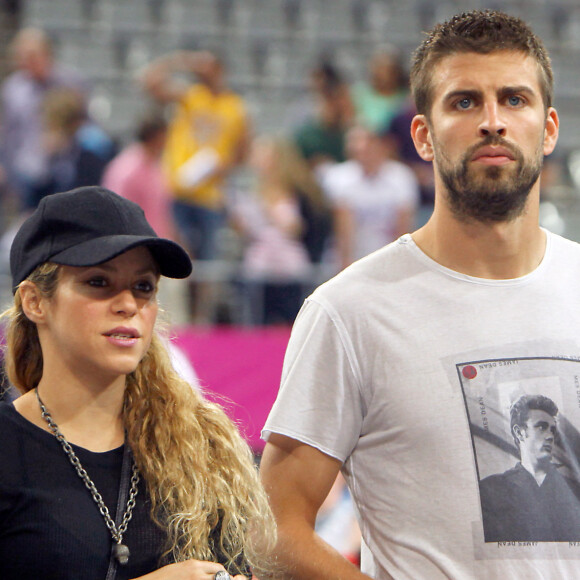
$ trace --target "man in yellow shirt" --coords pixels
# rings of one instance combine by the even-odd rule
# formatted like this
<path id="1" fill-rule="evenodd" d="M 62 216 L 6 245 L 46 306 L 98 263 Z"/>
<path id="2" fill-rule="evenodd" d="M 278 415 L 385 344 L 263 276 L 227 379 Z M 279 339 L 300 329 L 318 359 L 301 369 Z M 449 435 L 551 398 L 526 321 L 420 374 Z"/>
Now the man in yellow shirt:
<path id="1" fill-rule="evenodd" d="M 166 54 L 146 66 L 142 79 L 144 90 L 160 104 L 174 104 L 163 161 L 170 188 L 174 197 L 173 209 L 177 230 L 195 260 L 211 260 L 217 257 L 217 235 L 223 223 L 225 198 L 224 193 L 225 177 L 245 158 L 249 140 L 248 118 L 242 98 L 227 87 L 223 62 L 215 55 L 206 51 L 177 51 Z M 205 311 L 207 304 L 206 291 L 199 287 L 197 312 Z M 178 74 L 194 74 L 198 82 L 185 82 Z"/>
<path id="2" fill-rule="evenodd" d="M 221 215 L 224 203 L 223 187 L 225 176 L 244 158 L 248 142 L 248 121 L 242 98 L 226 87 L 223 63 L 214 54 L 203 51 L 178 51 L 167 54 L 152 62 L 146 69 L 143 76 L 143 84 L 146 90 L 154 99 L 163 104 L 175 104 L 164 155 L 164 164 L 176 204 L 175 218 L 195 259 L 211 259 L 216 256 L 211 231 L 218 216 L 204 217 L 204 213 Z M 180 73 L 194 73 L 199 81 L 194 84 L 188 84 L 174 75 Z M 190 232 L 194 221 L 202 222 L 209 220 L 213 225 L 198 226 L 203 236 Z"/>

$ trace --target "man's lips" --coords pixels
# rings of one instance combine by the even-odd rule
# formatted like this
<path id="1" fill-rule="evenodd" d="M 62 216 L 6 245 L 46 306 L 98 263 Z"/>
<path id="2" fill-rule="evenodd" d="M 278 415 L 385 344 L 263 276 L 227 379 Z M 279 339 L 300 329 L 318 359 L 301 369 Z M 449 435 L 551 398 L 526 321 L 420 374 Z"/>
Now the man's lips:
<path id="1" fill-rule="evenodd" d="M 510 150 L 504 147 L 485 146 L 478 149 L 476 151 L 470 160 L 477 162 L 490 165 L 500 165 L 509 163 L 514 160 L 514 155 Z"/>

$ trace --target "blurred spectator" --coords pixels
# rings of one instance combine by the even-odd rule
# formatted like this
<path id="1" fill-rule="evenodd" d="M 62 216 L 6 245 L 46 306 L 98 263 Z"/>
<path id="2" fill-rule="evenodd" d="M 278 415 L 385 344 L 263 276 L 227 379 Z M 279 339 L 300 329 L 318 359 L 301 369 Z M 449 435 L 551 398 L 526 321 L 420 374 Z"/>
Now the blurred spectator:
<path id="1" fill-rule="evenodd" d="M 306 249 L 310 260 L 313 264 L 317 264 L 322 260 L 328 241 L 333 229 L 331 209 L 315 173 L 298 149 L 290 140 L 283 138 L 273 139 L 273 146 L 277 159 L 276 169 L 277 173 L 277 179 L 294 194 L 297 199 L 303 224 L 301 231 L 300 238 Z"/>
<path id="2" fill-rule="evenodd" d="M 141 116 L 137 123 L 134 142 L 125 147 L 107 166 L 102 181 L 103 186 L 133 201 L 141 206 L 150 224 L 160 237 L 176 239 L 177 234 L 173 219 L 172 206 L 172 198 L 161 163 L 161 158 L 165 145 L 167 134 L 167 122 L 162 112 L 157 109 L 152 109 Z M 165 278 L 160 281 L 158 298 L 171 323 L 184 324 L 189 321 L 189 309 L 187 291 L 187 285 L 184 281 Z"/>
<path id="3" fill-rule="evenodd" d="M 341 74 L 330 60 L 324 59 L 312 71 L 310 77 L 312 94 L 315 98 L 315 108 L 313 114 L 302 122 L 293 133 L 295 142 L 304 157 L 315 171 L 319 171 L 330 163 L 341 162 L 345 160 L 345 134 L 353 119 L 353 108 L 348 87 Z"/>
<path id="4" fill-rule="evenodd" d="M 307 250 L 301 240 L 305 224 L 301 215 L 295 176 L 284 163 L 290 158 L 285 150 L 290 146 L 286 141 L 269 137 L 261 137 L 254 141 L 250 158 L 250 167 L 255 171 L 256 179 L 255 189 L 249 192 L 239 192 L 230 207 L 232 224 L 246 243 L 241 267 L 250 305 L 252 323 L 274 324 L 279 323 L 292 324 L 304 298 L 304 287 L 309 278 L 311 267 Z"/>
<path id="5" fill-rule="evenodd" d="M 432 213 L 434 201 L 434 176 L 432 163 L 423 160 L 418 154 L 412 139 L 410 130 L 411 122 L 416 113 L 414 104 L 409 100 L 399 113 L 395 116 L 382 134 L 392 145 L 392 152 L 394 157 L 408 165 L 414 172 L 419 183 L 420 199 L 420 206 L 418 210 L 415 227 L 420 227 L 426 223 Z"/>
<path id="6" fill-rule="evenodd" d="M 136 131 L 136 140 L 121 151 L 107 166 L 102 182 L 103 186 L 137 203 L 142 207 L 149 222 L 160 237 L 175 238 L 171 208 L 171 197 L 161 165 L 161 156 L 164 149 L 167 133 L 167 123 L 163 115 L 156 111 L 150 111 L 138 120 Z"/>
<path id="7" fill-rule="evenodd" d="M 325 181 L 325 190 L 335 206 L 335 238 L 338 262 L 341 268 L 389 243 L 413 228 L 419 197 L 418 182 L 412 170 L 404 164 L 389 158 L 389 148 L 385 140 L 366 128 L 358 126 L 350 129 L 347 139 L 347 147 L 350 159 L 329 169 Z"/>
<path id="8" fill-rule="evenodd" d="M 248 122 L 245 107 L 241 98 L 226 86 L 224 66 L 218 57 L 208 52 L 177 51 L 163 56 L 149 64 L 143 74 L 143 85 L 146 91 L 160 103 L 173 103 L 177 105 L 171 121 L 164 156 L 164 162 L 172 192 L 175 198 L 174 207 L 176 222 L 196 259 L 204 260 L 216 258 L 216 233 L 223 222 L 224 196 L 224 178 L 245 158 L 248 141 Z M 196 74 L 198 82 L 191 84 L 176 76 L 178 72 Z"/>
<path id="9" fill-rule="evenodd" d="M 3 83 L 0 92 L 1 131 L 0 136 L 0 161 L 5 171 L 10 188 L 18 196 L 20 209 L 34 208 L 36 193 L 32 191 L 32 185 L 45 178 L 47 169 L 47 154 L 42 141 L 42 104 L 47 93 L 52 89 L 67 87 L 85 93 L 86 86 L 81 76 L 72 71 L 63 68 L 55 62 L 51 43 L 45 31 L 34 28 L 24 28 L 17 33 L 10 47 L 14 70 Z"/>
<path id="10" fill-rule="evenodd" d="M 42 198 L 51 194 L 83 186 L 99 184 L 107 161 L 88 148 L 78 137 L 78 131 L 85 121 L 85 99 L 77 90 L 68 88 L 55 88 L 47 91 L 41 107 L 41 115 L 42 133 L 40 142 L 45 160 L 43 173 L 29 183 L 29 208 L 36 207 Z"/>
<path id="11" fill-rule="evenodd" d="M 316 523 L 316 532 L 320 537 L 356 566 L 360 565 L 361 545 L 361 537 L 360 528 L 356 518 L 354 502 L 348 489 L 343 475 L 339 473 L 329 493 L 318 512 Z"/>
<path id="12" fill-rule="evenodd" d="M 227 87 L 223 62 L 215 55 L 204 51 L 177 51 L 161 56 L 145 68 L 142 80 L 145 91 L 160 103 L 175 105 L 164 153 L 164 163 L 174 201 L 173 206 L 175 223 L 183 240 L 196 260 L 214 260 L 218 253 L 218 235 L 224 223 L 224 191 L 225 179 L 244 158 L 247 151 L 249 129 L 246 111 L 242 98 Z M 203 323 L 211 322 L 211 313 L 213 309 L 212 286 L 198 283 L 195 293 L 194 322 Z M 198 81 L 193 83 L 178 74 L 194 74 Z"/>
<path id="13" fill-rule="evenodd" d="M 351 93 L 355 109 L 356 122 L 376 132 L 382 131 L 389 127 L 391 121 L 404 105 L 408 95 L 407 81 L 400 54 L 396 48 L 391 46 L 383 46 L 374 53 L 369 62 L 368 72 L 369 80 L 355 83 L 352 88 Z"/>

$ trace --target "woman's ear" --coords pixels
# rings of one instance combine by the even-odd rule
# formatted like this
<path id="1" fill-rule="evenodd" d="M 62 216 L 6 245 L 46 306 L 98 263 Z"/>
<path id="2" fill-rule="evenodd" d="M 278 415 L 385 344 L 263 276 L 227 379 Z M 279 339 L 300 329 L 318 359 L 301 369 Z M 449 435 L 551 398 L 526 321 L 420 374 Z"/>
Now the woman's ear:
<path id="1" fill-rule="evenodd" d="M 43 322 L 45 315 L 45 302 L 37 286 L 32 281 L 25 280 L 20 284 L 19 289 L 22 307 L 24 313 L 28 319 L 37 324 Z"/>

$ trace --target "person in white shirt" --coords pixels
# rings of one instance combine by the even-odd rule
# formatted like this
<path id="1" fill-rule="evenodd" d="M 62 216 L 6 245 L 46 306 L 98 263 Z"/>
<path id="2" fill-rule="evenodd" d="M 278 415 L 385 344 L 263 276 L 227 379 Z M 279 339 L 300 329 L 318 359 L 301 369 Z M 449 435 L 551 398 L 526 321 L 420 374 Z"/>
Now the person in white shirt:
<path id="1" fill-rule="evenodd" d="M 366 127 L 356 126 L 349 130 L 347 138 L 348 161 L 335 165 L 327 170 L 323 184 L 334 208 L 336 250 L 340 269 L 344 268 L 352 263 L 391 242 L 412 229 L 419 200 L 419 185 L 413 171 L 405 164 L 389 158 L 387 142 Z"/>
<path id="2" fill-rule="evenodd" d="M 544 157 L 555 149 L 559 130 L 559 117 L 553 106 L 553 73 L 545 46 L 522 20 L 497 11 L 473 11 L 456 16 L 432 29 L 414 54 L 410 80 L 418 113 L 412 120 L 411 131 L 418 153 L 435 167 L 435 202 L 433 214 L 424 226 L 353 264 L 315 291 L 303 307 L 294 326 L 285 359 L 280 392 L 264 428 L 265 447 L 260 468 L 279 528 L 277 555 L 292 580 L 418 580 L 549 579 L 577 577 L 580 552 L 567 542 L 486 542 L 478 484 L 483 477 L 513 463 L 511 436 L 505 433 L 504 408 L 519 396 L 539 387 L 557 403 L 572 430 L 555 450 L 565 475 L 578 479 L 575 438 L 580 422 L 577 394 L 580 353 L 580 245 L 539 227 L 540 175 Z M 315 535 L 315 518 L 339 471 L 343 473 L 355 501 L 363 540 L 360 570 Z"/>

